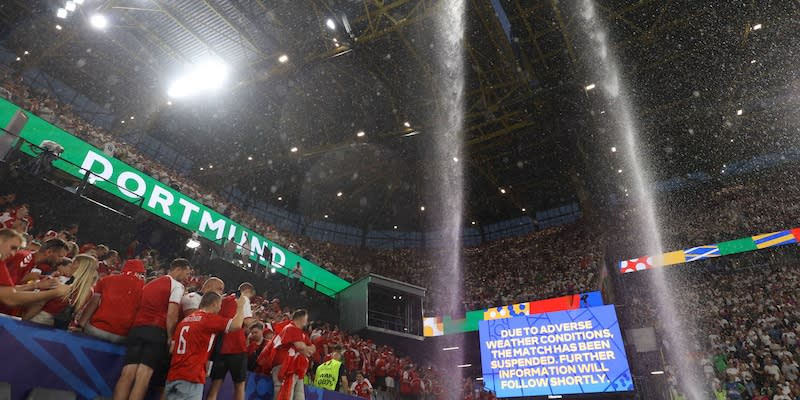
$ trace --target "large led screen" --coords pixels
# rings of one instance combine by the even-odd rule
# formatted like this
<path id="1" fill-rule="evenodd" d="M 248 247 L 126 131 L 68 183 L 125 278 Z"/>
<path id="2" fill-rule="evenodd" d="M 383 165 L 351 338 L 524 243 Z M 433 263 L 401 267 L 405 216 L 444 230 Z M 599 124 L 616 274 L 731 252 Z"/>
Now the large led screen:
<path id="1" fill-rule="evenodd" d="M 608 392 L 633 391 L 633 385 L 614 306 L 606 305 L 587 308 L 531 315 L 523 315 L 511 318 L 481 321 L 479 327 L 484 385 L 499 397 L 519 397 Z"/>

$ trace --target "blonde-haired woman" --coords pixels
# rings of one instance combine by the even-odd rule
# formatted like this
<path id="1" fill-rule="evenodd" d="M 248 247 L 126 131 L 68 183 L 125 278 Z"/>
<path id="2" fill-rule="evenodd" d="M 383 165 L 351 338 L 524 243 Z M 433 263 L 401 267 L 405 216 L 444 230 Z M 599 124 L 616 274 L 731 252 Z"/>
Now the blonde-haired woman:
<path id="1" fill-rule="evenodd" d="M 86 254 L 78 254 L 71 263 L 73 271 L 68 294 L 64 296 L 52 299 L 45 303 L 40 303 L 29 308 L 22 319 L 33 322 L 63 329 L 67 328 L 75 312 L 82 309 L 91 297 L 93 287 L 98 277 L 98 262 L 96 258 Z"/>

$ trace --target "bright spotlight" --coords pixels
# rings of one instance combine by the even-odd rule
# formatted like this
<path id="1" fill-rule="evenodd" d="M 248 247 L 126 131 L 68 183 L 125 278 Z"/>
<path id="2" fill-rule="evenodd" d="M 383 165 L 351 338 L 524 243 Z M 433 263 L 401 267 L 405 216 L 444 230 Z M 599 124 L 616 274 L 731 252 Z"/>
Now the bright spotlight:
<path id="1" fill-rule="evenodd" d="M 476 225 L 478 223 L 476 221 L 472 221 L 471 223 L 472 225 Z"/>
<path id="2" fill-rule="evenodd" d="M 56 17 L 64 19 L 67 17 L 68 13 L 68 11 L 67 10 L 63 8 L 59 8 L 57 11 Z"/>
<path id="3" fill-rule="evenodd" d="M 16 61 L 20 61 L 21 59 L 21 57 L 16 57 Z"/>
<path id="4" fill-rule="evenodd" d="M 23 54 L 26 55 L 30 54 L 29 53 L 29 51 L 25 50 Z"/>
<path id="5" fill-rule="evenodd" d="M 284 199 L 280 196 L 276 199 L 278 199 L 278 201 L 282 201 Z"/>
<path id="6" fill-rule="evenodd" d="M 522 208 L 521 210 L 522 212 L 526 212 L 526 208 Z"/>
<path id="7" fill-rule="evenodd" d="M 611 152 L 616 152 L 617 150 L 617 148 L 615 147 L 611 147 Z"/>
<path id="8" fill-rule="evenodd" d="M 194 66 L 187 74 L 173 82 L 168 89 L 168 96 L 172 98 L 178 98 L 193 95 L 205 91 L 212 91 L 221 88 L 228 76 L 229 69 L 227 65 L 218 61 L 213 61 Z"/>
<path id="9" fill-rule="evenodd" d="M 104 15 L 99 14 L 95 14 L 90 17 L 90 23 L 94 28 L 98 29 L 102 29 L 106 28 L 108 24 L 108 20 L 107 19 Z"/>
<path id="10" fill-rule="evenodd" d="M 617 173 L 618 171 L 618 173 L 622 173 L 622 169 L 618 169 Z"/>
<path id="11" fill-rule="evenodd" d="M 755 24 L 752 28 L 752 30 L 760 30 L 762 28 L 762 24 L 758 23 L 760 24 Z"/>
<path id="12" fill-rule="evenodd" d="M 596 86 L 593 82 L 592 84 L 590 84 L 586 86 L 585 85 L 585 90 L 588 91 L 592 90 L 596 88 Z"/>
<path id="13" fill-rule="evenodd" d="M 289 150 L 293 153 L 295 153 L 299 150 L 298 149 L 297 147 L 293 147 Z"/>
<path id="14" fill-rule="evenodd" d="M 506 194 L 506 190 L 504 188 L 500 188 L 501 195 L 502 194 Z"/>
<path id="15" fill-rule="evenodd" d="M 272 267 L 270 270 L 270 273 L 274 273 L 272 274 L 276 273 L 276 268 Z"/>
<path id="16" fill-rule="evenodd" d="M 201 246 L 201 242 L 199 241 L 199 237 L 197 233 L 194 233 L 189 239 L 186 243 L 186 247 L 190 249 L 195 249 Z"/>
<path id="17" fill-rule="evenodd" d="M 76 4 L 81 5 L 84 3 L 84 0 L 73 0 Z"/>
<path id="18" fill-rule="evenodd" d="M 403 124 L 406 128 L 410 128 L 411 126 L 409 122 L 407 121 Z"/>
<path id="19" fill-rule="evenodd" d="M 737 109 L 736 115 L 739 116 L 743 115 L 743 111 L 744 110 L 740 109 L 738 111 Z"/>
<path id="20" fill-rule="evenodd" d="M 336 27 L 336 25 L 332 18 L 331 20 L 330 18 L 326 20 L 326 25 L 329 29 L 334 30 Z"/>
<path id="21" fill-rule="evenodd" d="M 337 197 L 342 197 L 343 195 L 343 191 L 342 193 L 341 191 L 337 193 Z"/>
<path id="22" fill-rule="evenodd" d="M 472 364 L 468 363 L 464 364 L 462 364 L 455 366 L 458 368 L 468 368 L 472 366 Z"/>
<path id="23" fill-rule="evenodd" d="M 253 159 L 253 157 L 252 156 L 248 156 L 247 160 L 248 159 L 250 161 L 254 160 Z"/>
<path id="24" fill-rule="evenodd" d="M 358 132 L 357 133 L 357 137 L 363 137 L 365 136 L 365 132 L 364 131 L 360 131 Z"/>
<path id="25" fill-rule="evenodd" d="M 420 211 L 425 211 L 425 207 L 423 206 L 421 206 L 420 209 Z"/>
<path id="26" fill-rule="evenodd" d="M 76 3 L 73 1 L 67 1 L 64 8 L 68 11 L 71 12 L 75 11 L 77 6 L 76 7 Z"/>
<path id="27" fill-rule="evenodd" d="M 324 217 L 326 220 L 328 218 L 328 214 L 325 214 Z"/>
<path id="28" fill-rule="evenodd" d="M 664 373 L 664 371 L 662 370 L 658 370 L 656 371 L 651 371 L 651 375 L 663 375 Z"/>
<path id="29" fill-rule="evenodd" d="M 280 63 L 284 63 L 288 62 L 289 59 L 287 55 L 284 54 L 279 57 L 278 60 Z"/>
<path id="30" fill-rule="evenodd" d="M 395 225 L 394 224 L 393 229 L 397 230 L 395 229 L 398 229 L 398 227 L 399 226 Z"/>
<path id="31" fill-rule="evenodd" d="M 56 30 L 61 30 L 62 28 L 62 26 L 58 24 L 55 25 Z"/>
<path id="32" fill-rule="evenodd" d="M 456 162 L 460 161 L 459 160 L 458 157 L 453 157 L 453 161 Z"/>

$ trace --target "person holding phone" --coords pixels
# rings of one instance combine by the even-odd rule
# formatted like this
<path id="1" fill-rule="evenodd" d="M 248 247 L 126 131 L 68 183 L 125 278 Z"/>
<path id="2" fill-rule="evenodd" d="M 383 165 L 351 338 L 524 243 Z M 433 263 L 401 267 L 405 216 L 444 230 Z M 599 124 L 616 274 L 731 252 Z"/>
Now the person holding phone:
<path id="1" fill-rule="evenodd" d="M 238 330 L 225 334 L 221 339 L 221 344 L 217 342 L 218 354 L 214 359 L 211 373 L 212 383 L 208 393 L 207 400 L 216 400 L 221 388 L 225 376 L 230 373 L 234 386 L 234 400 L 244 400 L 245 392 L 245 385 L 247 378 L 248 354 L 247 341 L 243 330 Z M 244 282 L 238 287 L 237 291 L 224 297 L 219 314 L 226 318 L 231 318 L 236 314 L 237 299 L 244 299 L 244 325 L 248 327 L 253 319 L 252 310 L 250 306 L 250 299 L 255 296 L 255 288 L 250 282 Z"/>

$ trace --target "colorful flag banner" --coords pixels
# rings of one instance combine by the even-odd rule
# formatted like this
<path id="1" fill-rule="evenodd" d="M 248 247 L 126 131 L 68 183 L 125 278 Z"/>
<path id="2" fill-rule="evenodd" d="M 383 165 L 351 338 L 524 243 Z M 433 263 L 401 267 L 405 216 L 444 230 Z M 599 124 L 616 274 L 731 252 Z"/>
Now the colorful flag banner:
<path id="1" fill-rule="evenodd" d="M 719 257 L 720 253 L 719 247 L 716 245 L 707 245 L 690 248 L 683 251 L 686 255 L 686 262 L 690 262 L 708 258 Z"/>
<path id="2" fill-rule="evenodd" d="M 755 244 L 758 249 L 785 245 L 797 243 L 797 238 L 793 235 L 791 230 L 787 230 L 783 231 L 775 232 L 764 234 L 756 235 L 752 237 Z"/>

